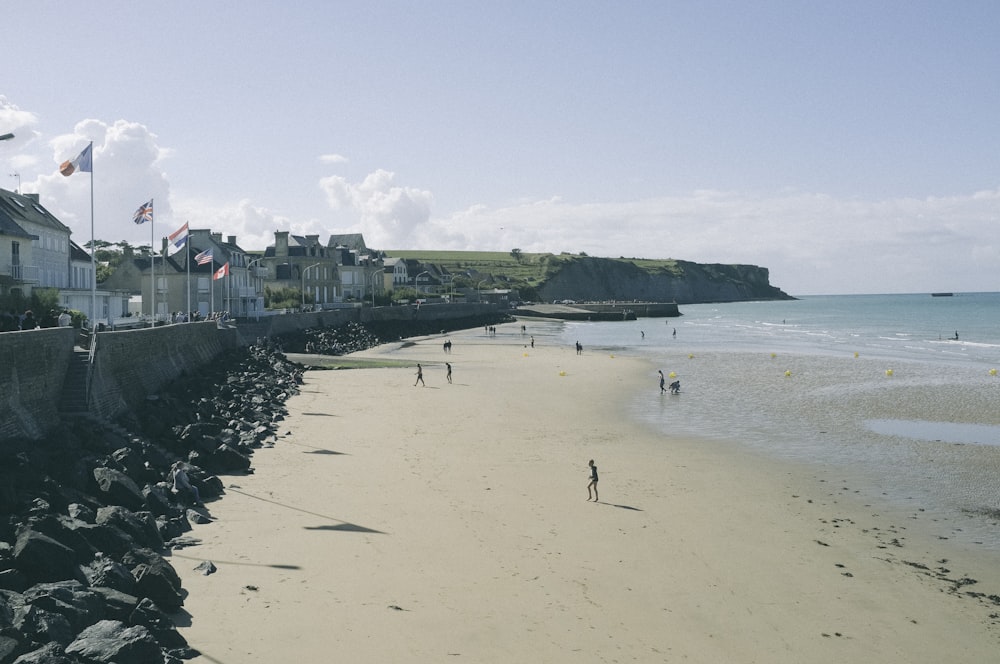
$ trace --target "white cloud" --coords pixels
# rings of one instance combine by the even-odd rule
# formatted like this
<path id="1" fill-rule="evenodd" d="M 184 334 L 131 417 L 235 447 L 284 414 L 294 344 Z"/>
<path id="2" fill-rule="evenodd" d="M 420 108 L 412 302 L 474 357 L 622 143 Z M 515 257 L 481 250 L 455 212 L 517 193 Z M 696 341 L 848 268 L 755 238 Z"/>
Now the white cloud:
<path id="1" fill-rule="evenodd" d="M 391 245 L 408 247 L 412 241 L 425 238 L 424 230 L 429 220 L 433 197 L 429 191 L 395 185 L 395 173 L 379 169 L 369 174 L 362 182 L 355 184 L 340 176 L 330 176 L 319 181 L 332 209 L 355 213 L 357 221 L 348 231 L 364 232 L 368 246 L 383 248 Z"/>
<path id="2" fill-rule="evenodd" d="M 323 163 L 328 164 L 339 164 L 346 163 L 349 161 L 347 157 L 339 154 L 325 154 L 319 156 L 319 160 Z"/>

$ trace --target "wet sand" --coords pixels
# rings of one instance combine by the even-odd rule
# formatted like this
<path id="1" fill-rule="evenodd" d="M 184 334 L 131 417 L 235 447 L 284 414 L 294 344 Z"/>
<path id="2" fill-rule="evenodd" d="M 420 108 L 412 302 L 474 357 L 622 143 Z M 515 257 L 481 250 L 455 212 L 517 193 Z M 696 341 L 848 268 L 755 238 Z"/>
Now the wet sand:
<path id="1" fill-rule="evenodd" d="M 279 443 L 254 455 L 254 475 L 224 478 L 228 495 L 208 506 L 215 522 L 194 527 L 201 545 L 176 552 L 172 558 L 188 592 L 180 632 L 204 655 L 195 662 L 630 662 L 902 662 L 991 661 L 1000 642 L 1000 608 L 987 596 L 1000 594 L 1000 562 L 994 552 L 939 538 L 931 524 L 883 509 L 804 466 L 766 458 L 734 444 L 661 434 L 625 415 L 628 396 L 655 384 L 642 360 L 547 345 L 538 336 L 533 350 L 507 335 L 491 340 L 480 332 L 451 335 L 454 352 L 444 355 L 441 337 L 379 347 L 364 356 L 409 360 L 414 367 L 308 372 L 302 394 L 292 398 Z M 586 501 L 591 457 L 600 469 L 600 502 Z M 193 569 L 202 560 L 213 560 L 219 571 L 206 577 Z M 416 362 L 423 364 L 426 387 L 414 387 Z M 453 384 L 446 383 L 444 361 L 454 365 Z"/>

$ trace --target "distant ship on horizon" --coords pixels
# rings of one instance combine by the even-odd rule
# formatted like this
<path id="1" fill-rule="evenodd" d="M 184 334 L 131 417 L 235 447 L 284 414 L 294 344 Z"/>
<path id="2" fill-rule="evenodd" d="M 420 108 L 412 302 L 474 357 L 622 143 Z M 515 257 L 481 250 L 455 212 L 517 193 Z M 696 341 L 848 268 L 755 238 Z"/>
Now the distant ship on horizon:
<path id="1" fill-rule="evenodd" d="M 930 294 L 933 297 L 952 297 L 954 293 L 950 292 L 935 292 Z"/>

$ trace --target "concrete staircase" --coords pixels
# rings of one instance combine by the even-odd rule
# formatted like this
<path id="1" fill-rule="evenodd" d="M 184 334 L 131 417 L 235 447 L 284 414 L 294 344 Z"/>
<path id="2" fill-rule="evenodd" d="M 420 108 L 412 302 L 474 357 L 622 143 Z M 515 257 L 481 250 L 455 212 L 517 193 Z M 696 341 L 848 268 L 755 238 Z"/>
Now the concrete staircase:
<path id="1" fill-rule="evenodd" d="M 89 409 L 87 395 L 87 380 L 89 360 L 89 350 L 75 350 L 71 357 L 64 381 L 60 402 L 59 411 L 64 414 L 78 414 L 87 413 Z"/>

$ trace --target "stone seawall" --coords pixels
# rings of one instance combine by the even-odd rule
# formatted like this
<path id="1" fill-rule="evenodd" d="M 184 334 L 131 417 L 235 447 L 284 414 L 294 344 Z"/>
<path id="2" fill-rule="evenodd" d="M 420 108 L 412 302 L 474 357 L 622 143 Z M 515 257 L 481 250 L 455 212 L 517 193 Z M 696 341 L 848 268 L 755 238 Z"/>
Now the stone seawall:
<path id="1" fill-rule="evenodd" d="M 72 328 L 51 328 L 47 329 L 0 333 L 0 439 L 19 436 L 38 438 L 44 433 L 49 423 L 58 420 L 58 405 L 73 349 L 76 330 Z"/>
<path id="2" fill-rule="evenodd" d="M 159 391 L 163 386 L 185 374 L 196 376 L 198 369 L 229 349 L 254 343 L 257 339 L 284 335 L 315 327 L 335 327 L 349 322 L 410 321 L 444 320 L 489 314 L 498 311 L 495 304 L 459 304 L 339 309 L 308 313 L 280 315 L 219 327 L 214 321 L 99 333 L 91 373 L 89 411 L 106 419 L 112 419 Z M 0 334 L 0 440 L 11 438 L 39 439 L 59 421 L 59 406 L 77 331 L 71 328 L 54 328 Z"/>
<path id="3" fill-rule="evenodd" d="M 99 334 L 96 349 L 90 387 L 90 411 L 109 419 L 127 410 L 151 394 L 155 394 L 164 385 L 187 373 L 193 375 L 197 373 L 197 369 L 211 361 L 223 351 L 237 346 L 237 337 L 235 328 L 219 328 L 214 321 Z"/>

